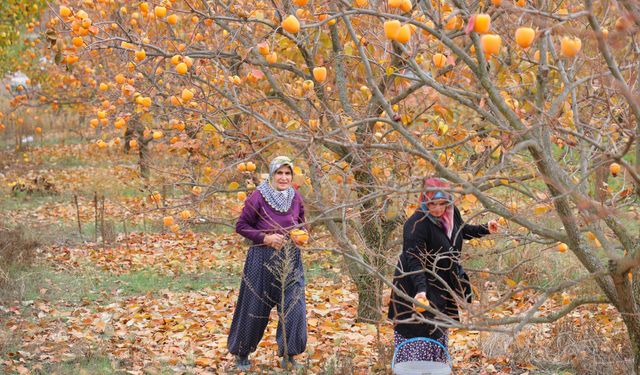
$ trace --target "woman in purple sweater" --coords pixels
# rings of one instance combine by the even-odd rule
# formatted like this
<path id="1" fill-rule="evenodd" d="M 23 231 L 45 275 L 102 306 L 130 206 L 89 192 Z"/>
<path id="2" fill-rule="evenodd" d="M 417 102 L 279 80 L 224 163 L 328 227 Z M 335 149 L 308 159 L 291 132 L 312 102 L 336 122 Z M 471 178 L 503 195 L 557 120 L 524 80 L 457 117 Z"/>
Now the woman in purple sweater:
<path id="1" fill-rule="evenodd" d="M 288 234 L 291 229 L 303 227 L 305 221 L 302 196 L 292 187 L 293 163 L 288 157 L 278 156 L 270 163 L 269 176 L 246 200 L 235 230 L 253 243 L 248 252 L 244 267 L 239 296 L 234 314 L 228 339 L 228 350 L 236 356 L 236 367 L 242 371 L 248 371 L 251 366 L 248 356 L 255 351 L 267 325 L 270 313 L 275 305 L 278 309 L 279 321 L 276 337 L 283 367 L 287 367 L 284 357 L 296 368 L 300 367 L 293 357 L 305 351 L 307 338 L 306 312 L 303 268 L 299 249 L 293 245 Z"/>

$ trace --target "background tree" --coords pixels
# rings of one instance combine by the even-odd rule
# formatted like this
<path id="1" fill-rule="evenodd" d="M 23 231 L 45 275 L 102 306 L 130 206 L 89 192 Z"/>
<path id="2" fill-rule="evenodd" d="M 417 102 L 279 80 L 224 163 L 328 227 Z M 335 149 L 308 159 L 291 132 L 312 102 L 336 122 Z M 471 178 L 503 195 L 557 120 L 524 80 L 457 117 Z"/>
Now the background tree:
<path id="1" fill-rule="evenodd" d="M 24 60 L 24 54 L 29 52 L 29 57 L 33 58 L 35 55 L 33 51 L 27 51 L 30 46 L 38 44 L 37 37 L 34 33 L 35 28 L 40 26 L 39 20 L 44 4 L 43 0 L 32 1 L 12 0 L 6 0 L 0 6 L 0 74 L 4 74 L 13 70 L 28 66 Z"/>

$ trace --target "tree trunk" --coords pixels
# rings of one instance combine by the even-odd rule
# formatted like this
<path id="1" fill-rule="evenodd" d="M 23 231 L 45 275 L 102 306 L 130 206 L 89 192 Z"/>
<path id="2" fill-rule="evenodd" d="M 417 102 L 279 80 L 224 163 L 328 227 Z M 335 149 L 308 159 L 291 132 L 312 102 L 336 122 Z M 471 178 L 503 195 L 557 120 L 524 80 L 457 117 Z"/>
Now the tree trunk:
<path id="1" fill-rule="evenodd" d="M 382 304 L 382 296 L 384 285 L 379 276 L 373 274 L 367 269 L 363 267 L 354 260 L 345 256 L 344 259 L 347 264 L 350 276 L 356 286 L 358 297 L 357 322 L 376 323 L 380 322 L 383 315 L 384 306 Z M 386 247 L 382 247 L 378 244 L 369 244 L 365 236 L 365 251 L 361 253 L 363 260 L 380 275 L 387 276 L 389 269 L 386 261 L 387 251 Z M 366 232 L 369 230 L 365 224 L 364 231 Z"/>
<path id="2" fill-rule="evenodd" d="M 382 293 L 380 280 L 375 276 L 368 274 L 363 274 L 358 277 L 352 277 L 356 286 L 358 294 L 357 322 L 374 323 L 380 322 L 382 315 Z"/>
<path id="3" fill-rule="evenodd" d="M 631 342 L 634 358 L 634 364 L 633 368 L 634 372 L 635 375 L 640 375 L 640 332 L 635 332 L 637 333 L 633 334 L 632 335 L 630 331 L 630 336 Z"/>
<path id="4" fill-rule="evenodd" d="M 144 180 L 148 180 L 150 173 L 149 168 L 149 164 L 150 160 L 148 146 L 146 141 L 140 142 L 139 155 L 139 166 L 141 175 Z"/>
<path id="5" fill-rule="evenodd" d="M 634 357 L 633 374 L 640 375 L 640 312 L 636 297 L 637 289 L 637 281 L 633 277 L 629 280 L 629 273 L 625 272 L 612 272 L 611 274 L 618 298 L 612 301 L 614 305 L 621 315 L 629 336 L 631 348 Z M 609 266 L 615 271 L 615 262 L 610 261 Z M 637 275 L 637 268 L 632 270 Z"/>
<path id="6" fill-rule="evenodd" d="M 634 359 L 633 368 L 633 374 L 640 375 L 640 317 L 621 311 L 620 312 L 623 316 L 623 320 L 627 329 L 631 347 Z"/>
<path id="7" fill-rule="evenodd" d="M 381 287 L 379 279 L 375 276 L 370 274 L 368 270 L 360 263 L 346 254 L 350 253 L 342 249 L 343 253 L 343 258 L 348 270 L 349 276 L 355 285 L 358 296 L 358 304 L 356 321 L 371 323 L 380 321 L 381 315 Z M 371 263 L 364 259 L 362 259 L 367 263 Z"/>
<path id="8" fill-rule="evenodd" d="M 608 192 L 606 186 L 605 188 L 605 184 L 608 174 L 608 166 L 602 166 L 597 168 L 595 172 L 595 176 L 594 187 L 593 187 L 596 198 L 600 203 L 604 203 L 607 198 Z"/>
<path id="9" fill-rule="evenodd" d="M 634 367 L 635 375 L 640 375 L 640 316 L 633 316 L 637 323 L 636 325 L 637 329 L 631 329 L 633 327 L 627 326 L 632 349 L 634 357 Z M 635 267 L 632 272 L 632 294 L 635 306 L 640 306 L 640 268 Z M 640 308 L 636 309 L 640 311 Z"/>
<path id="10" fill-rule="evenodd" d="M 636 267 L 637 268 L 632 269 L 631 273 L 632 275 L 632 295 L 634 299 L 634 302 L 636 306 L 640 306 L 640 268 Z"/>
<path id="11" fill-rule="evenodd" d="M 347 266 L 350 278 L 355 284 L 358 295 L 358 304 L 356 321 L 360 322 L 373 323 L 381 322 L 382 314 L 382 296 L 383 284 L 379 277 L 373 274 L 359 262 L 351 257 L 346 255 L 349 252 L 345 252 L 343 258 Z M 364 251 L 360 250 L 357 256 L 361 257 L 361 261 L 382 275 L 385 275 L 385 262 L 377 261 L 382 258 L 382 254 L 377 254 L 371 255 L 370 252 L 376 248 L 367 243 L 365 239 Z M 367 231 L 367 224 L 362 231 Z M 353 228 L 354 231 L 358 229 Z"/>

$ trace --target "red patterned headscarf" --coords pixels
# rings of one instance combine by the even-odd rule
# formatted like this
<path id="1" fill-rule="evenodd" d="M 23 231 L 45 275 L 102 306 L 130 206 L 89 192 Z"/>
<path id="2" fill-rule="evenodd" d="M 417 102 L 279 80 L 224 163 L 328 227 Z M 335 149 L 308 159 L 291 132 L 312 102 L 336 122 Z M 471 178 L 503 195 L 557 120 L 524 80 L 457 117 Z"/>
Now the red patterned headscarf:
<path id="1" fill-rule="evenodd" d="M 424 179 L 423 184 L 423 190 L 420 195 L 419 202 L 420 206 L 424 205 L 424 209 L 427 213 L 426 203 L 432 200 L 446 199 L 452 203 L 446 207 L 445 212 L 439 219 L 443 226 L 448 237 L 451 238 L 453 229 L 453 219 L 454 215 L 453 196 L 446 190 L 450 190 L 450 185 L 446 180 L 435 177 L 429 177 Z"/>

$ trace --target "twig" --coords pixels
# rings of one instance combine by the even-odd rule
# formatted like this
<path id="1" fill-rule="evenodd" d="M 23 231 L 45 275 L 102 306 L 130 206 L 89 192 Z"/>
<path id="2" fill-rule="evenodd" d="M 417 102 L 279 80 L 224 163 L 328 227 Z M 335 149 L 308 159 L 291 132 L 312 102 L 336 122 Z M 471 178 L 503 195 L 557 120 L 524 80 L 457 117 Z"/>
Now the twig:
<path id="1" fill-rule="evenodd" d="M 128 251 L 130 249 L 129 247 L 128 232 L 126 222 L 126 213 L 125 216 L 123 219 L 123 228 L 125 235 L 125 243 Z"/>
<path id="2" fill-rule="evenodd" d="M 98 199 L 97 192 L 94 192 L 94 218 L 95 222 L 94 239 L 93 243 L 97 242 L 98 226 Z"/>
<path id="3" fill-rule="evenodd" d="M 77 194 L 74 194 L 74 201 L 76 209 L 76 215 L 80 240 L 84 242 L 83 237 L 81 222 L 79 211 L 79 207 L 78 198 Z"/>
<path id="4" fill-rule="evenodd" d="M 106 247 L 105 238 L 105 227 L 104 222 L 105 202 L 105 198 L 102 194 L 101 203 L 100 221 L 101 231 L 102 243 L 103 251 L 104 251 Z"/>

